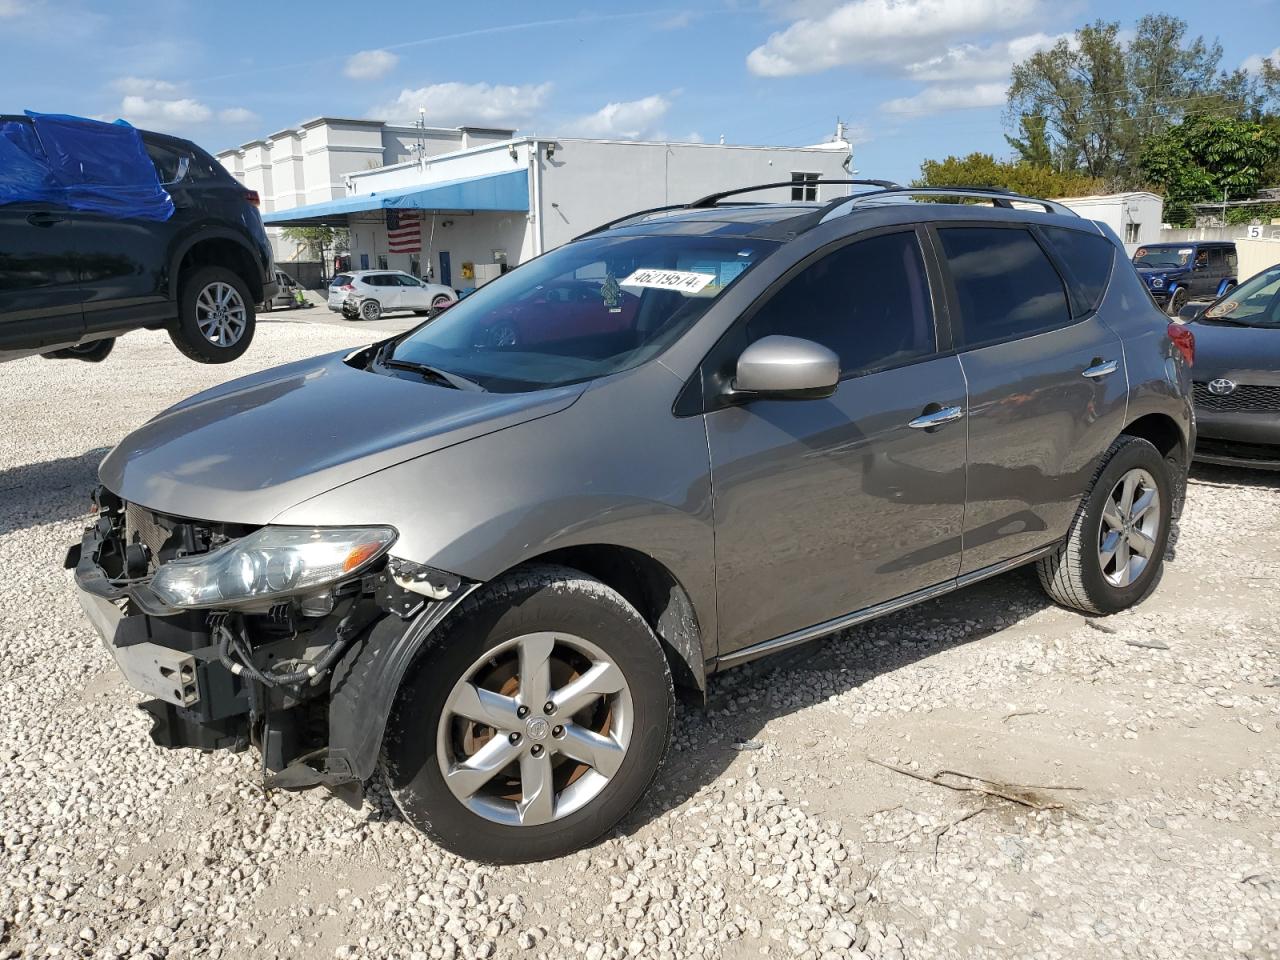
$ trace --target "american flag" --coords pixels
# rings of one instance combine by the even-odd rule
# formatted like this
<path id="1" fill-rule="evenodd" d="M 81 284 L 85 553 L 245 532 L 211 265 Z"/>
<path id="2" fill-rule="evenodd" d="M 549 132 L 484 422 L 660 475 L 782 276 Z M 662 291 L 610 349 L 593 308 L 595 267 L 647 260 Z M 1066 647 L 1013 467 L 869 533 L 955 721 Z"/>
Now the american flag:
<path id="1" fill-rule="evenodd" d="M 388 249 L 390 253 L 421 253 L 421 214 L 415 210 L 404 211 L 389 209 L 386 212 L 386 223 L 388 239 Z"/>

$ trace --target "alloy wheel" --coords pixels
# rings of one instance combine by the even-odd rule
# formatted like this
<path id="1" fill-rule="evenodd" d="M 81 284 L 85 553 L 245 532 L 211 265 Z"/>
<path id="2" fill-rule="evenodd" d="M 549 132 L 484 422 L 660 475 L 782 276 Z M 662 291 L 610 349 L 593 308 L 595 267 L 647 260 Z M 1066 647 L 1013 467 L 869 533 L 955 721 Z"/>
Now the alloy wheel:
<path id="1" fill-rule="evenodd" d="M 246 330 L 248 319 L 247 309 L 239 291 L 231 284 L 221 281 L 215 281 L 203 287 L 196 299 L 196 321 L 201 334 L 210 342 L 220 347 L 230 347 L 238 343 Z"/>
<path id="2" fill-rule="evenodd" d="M 1103 506 L 1098 543 L 1098 557 L 1103 576 L 1112 587 L 1127 587 L 1140 577 L 1153 558 L 1160 531 L 1161 508 L 1159 491 L 1153 476 L 1145 469 L 1133 468 L 1122 475 L 1108 496 Z"/>
<path id="3" fill-rule="evenodd" d="M 446 699 L 437 729 L 437 758 L 446 786 L 463 805 L 486 820 L 510 826 L 533 826 L 559 820 L 595 800 L 621 768 L 633 733 L 634 711 L 630 690 L 621 670 L 605 652 L 589 641 L 569 634 L 542 632 L 516 637 L 485 653 L 462 675 Z"/>

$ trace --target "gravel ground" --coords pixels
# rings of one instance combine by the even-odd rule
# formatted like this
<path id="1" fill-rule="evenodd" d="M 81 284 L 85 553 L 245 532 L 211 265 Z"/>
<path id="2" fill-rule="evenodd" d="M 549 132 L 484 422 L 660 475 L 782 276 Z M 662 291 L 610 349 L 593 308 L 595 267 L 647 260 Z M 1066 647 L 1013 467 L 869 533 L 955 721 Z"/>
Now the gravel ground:
<path id="1" fill-rule="evenodd" d="M 643 808 L 598 846 L 558 862 L 511 868 L 478 867 L 443 853 L 415 835 L 377 790 L 357 812 L 322 793 L 261 795 L 253 757 L 161 751 L 77 605 L 60 558 L 83 524 L 95 466 L 107 447 L 166 404 L 229 376 L 369 339 L 369 329 L 290 321 L 266 323 L 249 355 L 229 369 L 185 362 L 161 335 L 132 334 L 102 366 L 30 359 L 0 366 L 0 569 L 0 730 L 0 957 L 251 957 L 800 957 L 1183 958 L 1280 956 L 1280 605 L 1280 476 L 1197 468 L 1171 563 L 1155 595 L 1129 614 L 1094 622 L 1048 605 L 1025 570 L 859 628 L 786 658 L 750 665 L 715 682 L 708 711 L 682 709 L 673 756 Z M 943 768 L 982 778 L 1021 802 L 920 781 Z"/>

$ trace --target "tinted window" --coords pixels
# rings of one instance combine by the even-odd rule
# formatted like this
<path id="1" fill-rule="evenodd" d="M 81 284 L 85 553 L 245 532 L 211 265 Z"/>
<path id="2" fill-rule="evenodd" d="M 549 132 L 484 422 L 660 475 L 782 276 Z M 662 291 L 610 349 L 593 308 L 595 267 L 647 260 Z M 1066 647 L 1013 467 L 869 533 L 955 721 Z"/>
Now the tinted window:
<path id="1" fill-rule="evenodd" d="M 416 287 L 421 286 L 420 282 L 414 278 L 406 275 L 395 275 L 394 278 L 401 286 L 412 287 Z"/>
<path id="2" fill-rule="evenodd" d="M 331 281 L 331 286 L 343 286 L 351 283 L 352 277 L 347 274 L 336 274 Z"/>
<path id="3" fill-rule="evenodd" d="M 1115 254 L 1115 246 L 1103 236 L 1065 228 L 1044 227 L 1044 233 L 1057 254 L 1065 264 L 1073 282 L 1077 303 L 1076 314 L 1083 314 L 1096 309 L 1101 300 L 1110 277 Z"/>
<path id="4" fill-rule="evenodd" d="M 383 274 L 376 274 L 364 277 L 364 282 L 370 285 L 382 287 L 391 286 L 395 285 L 394 278 L 389 275 Z"/>
<path id="5" fill-rule="evenodd" d="M 1057 271 L 1031 234 L 1023 229 L 971 228 L 940 228 L 939 234 L 950 269 L 959 303 L 961 323 L 958 344 L 968 347 L 1023 337 L 1070 324 L 1071 319 L 1064 287 Z"/>
<path id="6" fill-rule="evenodd" d="M 839 355 L 842 373 L 862 372 L 896 366 L 935 352 L 936 344 L 929 292 L 917 239 L 913 231 L 877 237 L 849 244 L 813 263 L 786 284 L 748 323 L 749 341 L 774 334 L 806 338 L 827 346 Z"/>
<path id="7" fill-rule="evenodd" d="M 186 179 L 190 165 L 190 157 L 186 154 L 171 148 L 154 143 L 145 143 L 146 150 L 156 169 L 160 183 L 164 184 L 177 182 Z"/>

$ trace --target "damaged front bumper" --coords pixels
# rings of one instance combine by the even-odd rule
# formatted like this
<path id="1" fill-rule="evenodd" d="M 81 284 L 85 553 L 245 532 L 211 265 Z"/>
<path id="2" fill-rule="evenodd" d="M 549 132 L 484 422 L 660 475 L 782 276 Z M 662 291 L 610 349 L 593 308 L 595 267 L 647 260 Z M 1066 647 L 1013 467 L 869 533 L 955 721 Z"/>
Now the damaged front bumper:
<path id="1" fill-rule="evenodd" d="M 141 511 L 100 490 L 98 519 L 68 551 L 65 565 L 73 571 L 79 603 L 128 683 L 151 699 L 139 705 L 153 718 L 151 737 L 159 746 L 242 750 L 252 745 L 261 751 L 268 787 L 291 789 L 328 785 L 349 801 L 358 802 L 360 783 L 372 774 L 395 691 L 421 640 L 470 589 L 458 578 L 392 558 L 335 586 L 329 612 L 307 614 L 298 602 L 284 599 L 260 613 L 171 609 L 148 587 L 157 565 L 172 556 L 176 544 L 209 541 L 207 531 L 192 533 L 198 522 Z"/>

